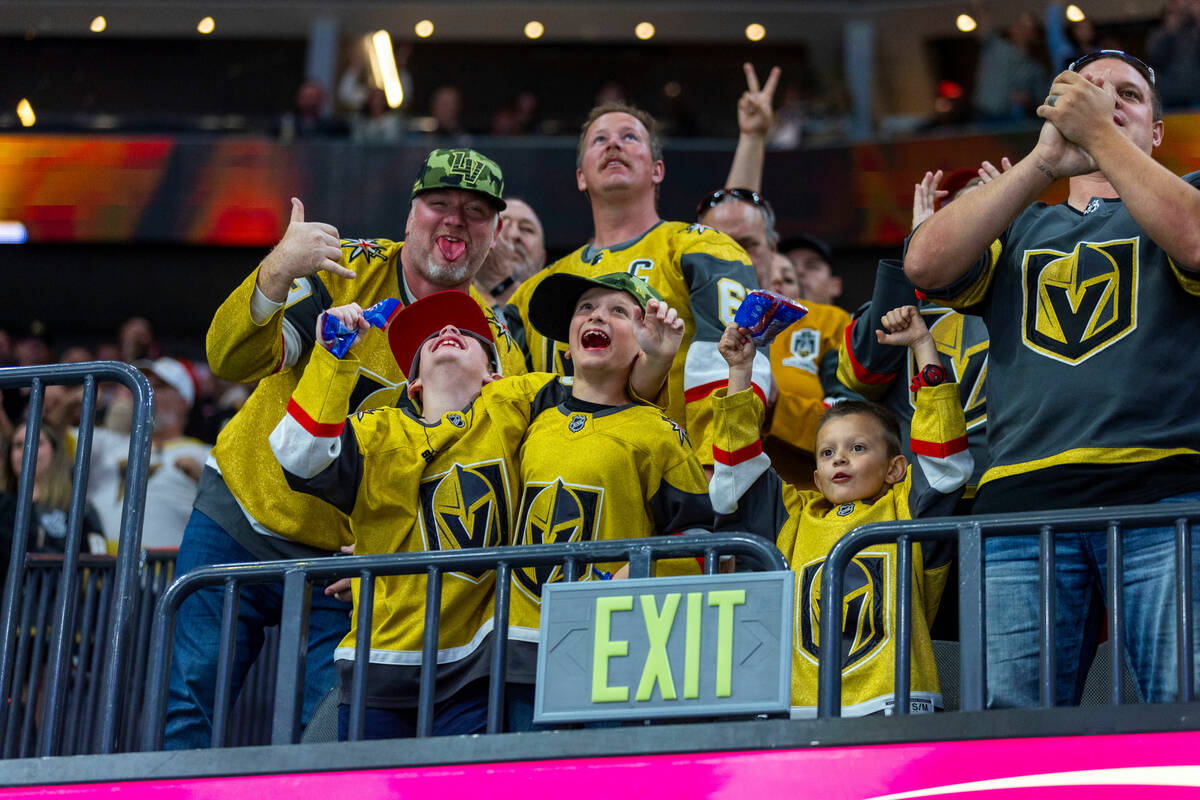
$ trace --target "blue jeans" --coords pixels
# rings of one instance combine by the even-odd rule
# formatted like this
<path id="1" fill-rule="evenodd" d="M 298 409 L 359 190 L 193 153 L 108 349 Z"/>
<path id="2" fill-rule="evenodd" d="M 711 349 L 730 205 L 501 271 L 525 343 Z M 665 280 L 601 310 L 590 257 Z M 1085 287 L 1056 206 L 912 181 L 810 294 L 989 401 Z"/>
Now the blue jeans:
<path id="1" fill-rule="evenodd" d="M 176 618 L 165 729 L 165 749 L 193 749 L 210 747 L 224 589 L 218 586 L 198 590 L 183 602 Z M 313 586 L 310 609 L 302 722 L 306 725 L 318 703 L 337 683 L 332 651 L 349 631 L 351 605 L 323 595 L 323 586 Z M 279 624 L 283 589 L 281 583 L 244 586 L 240 591 L 231 697 L 236 699 L 246 674 L 262 648 L 265 627 Z M 177 558 L 176 576 L 206 565 L 259 561 L 210 518 L 194 509 L 186 528 Z"/>
<path id="2" fill-rule="evenodd" d="M 432 735 L 443 736 L 485 733 L 487 728 L 488 708 L 488 680 L 473 681 L 447 699 L 435 704 Z M 410 738 L 416 735 L 418 713 L 415 708 L 393 709 L 367 706 L 365 710 L 363 740 L 377 739 Z M 338 707 L 339 741 L 349 740 L 349 705 L 342 703 Z"/>
<path id="3" fill-rule="evenodd" d="M 1037 537 L 990 537 L 985 542 L 987 673 L 987 707 L 1032 707 L 1039 704 L 1038 593 L 1038 541 Z M 1173 702 L 1178 688 L 1175 597 L 1176 577 L 1173 527 L 1132 529 L 1123 532 L 1123 575 L 1124 631 L 1126 651 L 1142 697 L 1147 702 Z M 1058 705 L 1077 704 L 1102 629 L 1107 568 L 1107 532 L 1093 531 L 1055 535 L 1056 583 L 1055 599 L 1056 701 Z M 1192 625 L 1200 614 L 1200 536 L 1193 535 L 1191 563 L 1193 576 Z M 1200 500 L 1200 492 L 1166 498 L 1160 503 L 1179 503 Z M 1200 658 L 1200 637 L 1194 638 L 1193 664 Z"/>

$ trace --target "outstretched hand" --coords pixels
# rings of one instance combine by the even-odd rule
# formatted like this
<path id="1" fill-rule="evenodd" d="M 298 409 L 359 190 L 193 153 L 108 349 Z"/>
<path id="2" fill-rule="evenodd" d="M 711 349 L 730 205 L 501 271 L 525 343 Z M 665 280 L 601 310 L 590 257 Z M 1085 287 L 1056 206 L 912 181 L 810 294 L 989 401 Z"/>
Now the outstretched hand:
<path id="1" fill-rule="evenodd" d="M 718 343 L 718 350 L 729 366 L 728 393 L 732 395 L 750 387 L 756 349 L 748 329 L 732 323 L 727 326 Z"/>
<path id="2" fill-rule="evenodd" d="M 948 192 L 939 188 L 943 177 L 943 171 L 939 169 L 935 172 L 927 171 L 921 181 L 914 186 L 914 191 L 912 221 L 912 230 L 933 215 L 937 207 L 937 201 L 945 197 Z"/>
<path id="3" fill-rule="evenodd" d="M 738 121 L 740 133 L 765 136 L 774 121 L 773 108 L 773 98 L 782 70 L 777 66 L 772 68 L 765 83 L 760 87 L 754 67 L 749 63 L 744 63 L 743 68 L 746 76 L 747 88 L 738 101 Z"/>
<path id="4" fill-rule="evenodd" d="M 980 184 L 985 184 L 990 183 L 1012 167 L 1010 160 L 1006 157 L 1002 157 L 999 168 L 986 160 L 982 162 L 978 170 Z"/>
<path id="5" fill-rule="evenodd" d="M 289 224 L 280 241 L 262 263 L 258 280 L 259 289 L 272 301 L 282 303 L 293 280 L 324 270 L 344 278 L 353 279 L 356 273 L 341 265 L 342 250 L 338 229 L 324 222 L 306 221 L 303 203 L 297 198 L 292 198 Z"/>
<path id="6" fill-rule="evenodd" d="M 684 323 L 676 310 L 663 301 L 651 298 L 647 303 L 645 312 L 635 326 L 635 333 L 638 343 L 646 357 L 659 364 L 669 364 L 673 361 L 681 345 L 684 333 Z"/>

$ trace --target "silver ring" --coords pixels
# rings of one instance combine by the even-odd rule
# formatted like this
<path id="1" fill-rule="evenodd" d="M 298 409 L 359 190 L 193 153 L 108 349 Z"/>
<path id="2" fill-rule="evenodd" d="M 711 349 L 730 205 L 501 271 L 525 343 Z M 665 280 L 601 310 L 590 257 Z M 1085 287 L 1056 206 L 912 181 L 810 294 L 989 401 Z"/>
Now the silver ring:
<path id="1" fill-rule="evenodd" d="M 1049 95 L 1046 100 L 1046 105 L 1051 106 L 1049 107 L 1054 107 L 1058 96 L 1056 95 Z"/>

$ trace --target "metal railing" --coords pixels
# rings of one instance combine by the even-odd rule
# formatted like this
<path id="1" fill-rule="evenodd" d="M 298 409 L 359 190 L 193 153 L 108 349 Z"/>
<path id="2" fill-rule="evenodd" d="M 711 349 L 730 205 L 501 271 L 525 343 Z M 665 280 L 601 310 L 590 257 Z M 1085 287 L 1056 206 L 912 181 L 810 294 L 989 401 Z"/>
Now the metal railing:
<path id="1" fill-rule="evenodd" d="M 1055 534 L 1106 530 L 1108 559 L 1105 598 L 1108 611 L 1108 638 L 1112 644 L 1111 675 L 1113 705 L 1121 704 L 1121 671 L 1124 663 L 1122 531 L 1130 526 L 1175 527 L 1176 608 L 1179 702 L 1194 700 L 1192 585 L 1192 525 L 1200 519 L 1200 503 L 1173 503 L 1132 506 L 884 522 L 861 526 L 841 538 L 830 551 L 822 571 L 821 597 L 842 598 L 845 570 L 858 552 L 871 545 L 896 543 L 897 551 L 895 702 L 894 713 L 905 714 L 909 712 L 912 615 L 912 544 L 927 540 L 956 541 L 958 549 L 959 582 L 961 710 L 983 710 L 986 695 L 985 564 L 984 540 L 990 537 L 1039 536 L 1039 687 L 1042 707 L 1055 705 Z M 841 696 L 843 608 L 841 602 L 823 602 L 820 611 L 818 717 L 840 716 Z"/>
<path id="2" fill-rule="evenodd" d="M 38 684 L 35 698 L 42 710 L 36 755 L 49 756 L 60 753 L 64 736 L 67 686 L 76 616 L 80 612 L 82 536 L 98 381 L 113 381 L 125 385 L 133 395 L 133 412 L 119 548 L 111 584 L 105 632 L 109 645 L 101 666 L 102 674 L 95 706 L 100 719 L 89 751 L 109 754 L 117 748 L 121 696 L 134 625 L 133 615 L 152 430 L 153 394 L 148 380 L 135 367 L 119 362 L 88 362 L 0 369 L 0 389 L 29 388 L 30 392 L 14 530 L 0 618 L 0 697 L 16 699 L 17 654 L 29 628 L 21 618 L 21 593 L 26 584 L 28 535 L 33 517 L 33 481 L 41 429 L 45 385 L 83 385 L 81 420 L 76 442 L 73 486 L 60 580 L 53 590 L 49 582 L 39 578 L 39 596 L 45 594 L 44 614 L 38 609 L 39 630 L 50 629 L 44 689 Z M 5 754 L 21 747 L 10 738 L 29 731 L 28 716 L 20 728 L 11 722 L 12 703 L 1 703 L 0 708 L 0 733 Z M 36 681 L 26 675 L 28 691 Z"/>
<path id="3" fill-rule="evenodd" d="M 500 633 L 508 630 L 510 579 L 513 569 L 561 564 L 568 582 L 581 576 L 581 565 L 599 562 L 629 561 L 631 577 L 647 577 L 655 559 L 703 556 L 705 574 L 716 573 L 720 554 L 749 558 L 765 570 L 788 570 L 787 562 L 770 541 L 750 534 L 703 533 L 641 539 L 359 556 L 214 566 L 193 570 L 168 587 L 155 612 L 142 750 L 160 750 L 163 746 L 167 691 L 175 616 L 184 598 L 203 587 L 222 586 L 224 593 L 212 740 L 213 747 L 225 744 L 234 655 L 234 624 L 237 614 L 241 586 L 282 581 L 284 585 L 271 738 L 271 744 L 290 744 L 299 741 L 310 582 L 347 577 L 360 579 L 356 623 L 356 637 L 349 720 L 349 739 L 362 739 L 366 701 L 366 680 L 374 604 L 374 578 L 387 575 L 427 575 L 420 682 L 417 703 L 417 736 L 430 736 L 432 731 L 441 600 L 442 575 L 449 571 L 495 570 L 494 635 L 490 661 L 487 733 L 502 731 L 508 638 Z"/>

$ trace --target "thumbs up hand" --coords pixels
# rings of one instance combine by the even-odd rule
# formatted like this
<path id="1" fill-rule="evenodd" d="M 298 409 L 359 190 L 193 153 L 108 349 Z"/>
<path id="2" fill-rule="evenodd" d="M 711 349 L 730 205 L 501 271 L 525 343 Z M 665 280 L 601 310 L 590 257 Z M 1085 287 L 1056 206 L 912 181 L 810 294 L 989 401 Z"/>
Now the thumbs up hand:
<path id="1" fill-rule="evenodd" d="M 306 221 L 303 203 L 297 198 L 291 198 L 292 207 L 288 226 L 281 240 L 261 264 L 257 284 L 267 298 L 275 302 L 284 302 L 293 280 L 324 270 L 345 278 L 354 278 L 356 274 L 341 264 L 342 251 L 338 229 L 324 222 Z"/>

